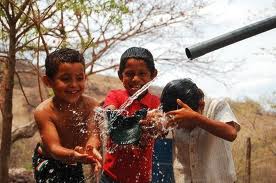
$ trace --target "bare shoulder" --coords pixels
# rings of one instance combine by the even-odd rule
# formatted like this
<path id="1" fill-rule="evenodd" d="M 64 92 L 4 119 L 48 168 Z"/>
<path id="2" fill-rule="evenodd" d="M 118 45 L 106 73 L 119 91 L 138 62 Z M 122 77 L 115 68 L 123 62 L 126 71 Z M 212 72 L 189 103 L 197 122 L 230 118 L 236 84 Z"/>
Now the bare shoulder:
<path id="1" fill-rule="evenodd" d="M 86 105 L 86 107 L 91 108 L 89 109 L 97 107 L 99 104 L 99 103 L 95 98 L 85 95 L 81 96 L 83 97 L 83 100 Z"/>
<path id="2" fill-rule="evenodd" d="M 34 111 L 34 117 L 36 121 L 39 121 L 39 119 L 44 118 L 50 117 L 50 116 L 52 113 L 52 108 L 53 104 L 52 102 L 52 98 L 50 98 L 46 100 L 39 104 Z"/>
<path id="3" fill-rule="evenodd" d="M 50 107 L 51 109 L 52 103 L 53 105 L 52 98 L 48 98 L 50 99 L 47 99 L 42 102 L 38 105 L 34 111 L 35 112 L 41 112 L 42 110 L 42 112 L 46 110 L 49 110 Z"/>

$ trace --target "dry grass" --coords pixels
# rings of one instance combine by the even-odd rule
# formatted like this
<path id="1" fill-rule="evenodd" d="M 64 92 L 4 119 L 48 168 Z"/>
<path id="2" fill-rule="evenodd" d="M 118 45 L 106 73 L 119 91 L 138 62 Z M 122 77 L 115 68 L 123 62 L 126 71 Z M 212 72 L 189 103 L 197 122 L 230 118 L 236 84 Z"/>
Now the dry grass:
<path id="1" fill-rule="evenodd" d="M 239 180 L 238 182 L 243 182 L 245 174 L 246 152 L 246 139 L 250 137 L 252 146 L 251 147 L 251 182 L 262 182 L 271 183 L 276 182 L 276 136 L 275 132 L 276 128 L 276 116 L 262 112 L 260 106 L 256 103 L 249 100 L 244 102 L 231 102 L 231 105 L 240 123 L 242 128 L 238 135 L 238 137 L 233 145 L 233 154 L 236 166 L 236 170 L 238 174 Z"/>

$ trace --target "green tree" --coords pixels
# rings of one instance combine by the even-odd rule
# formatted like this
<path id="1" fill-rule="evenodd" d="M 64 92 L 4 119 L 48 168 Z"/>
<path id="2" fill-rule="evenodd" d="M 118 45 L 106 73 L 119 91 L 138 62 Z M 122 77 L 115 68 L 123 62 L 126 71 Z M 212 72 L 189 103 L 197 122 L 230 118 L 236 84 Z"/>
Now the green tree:
<path id="1" fill-rule="evenodd" d="M 3 88 L 1 95 L 3 97 L 1 101 L 2 127 L 1 147 L 0 166 L 0 180 L 4 183 L 8 182 L 8 172 L 10 155 L 11 143 L 11 133 L 13 116 L 12 109 L 13 104 L 12 103 L 14 83 L 14 77 L 16 72 L 15 67 L 17 59 L 16 57 L 19 51 L 29 44 L 33 40 L 38 38 L 39 28 L 39 24 L 47 19 L 52 16 L 50 10 L 53 4 L 45 8 L 38 17 L 37 10 L 37 4 L 31 0 L 17 1 L 16 0 L 12 1 L 2 0 L 0 3 L 0 21 L 2 28 L 1 33 L 2 41 L 8 41 L 6 49 L 2 47 L 1 61 L 4 63 L 3 71 L 3 75 L 1 83 L 1 88 Z M 33 38 L 24 42 L 22 39 L 28 35 L 26 34 L 32 35 Z M 38 29 L 36 32 L 34 28 Z"/>
<path id="2" fill-rule="evenodd" d="M 88 57 L 86 67 L 89 69 L 87 74 L 92 74 L 117 67 L 117 63 L 112 61 L 112 59 L 105 62 L 104 57 L 116 49 L 116 47 L 124 41 L 130 40 L 139 37 L 153 35 L 171 25 L 183 22 L 188 28 L 193 18 L 197 15 L 197 11 L 205 5 L 200 1 L 192 0 L 183 5 L 177 1 L 169 0 L 162 1 L 154 0 L 141 0 L 137 1 L 125 0 L 83 0 L 79 1 L 75 0 L 26 0 L 22 1 L 16 0 L 0 0 L 0 22 L 1 26 L 0 35 L 1 39 L 0 41 L 1 81 L 1 91 L 0 103 L 2 118 L 2 131 L 1 144 L 0 167 L 0 180 L 4 183 L 8 182 L 8 172 L 11 146 L 12 142 L 23 137 L 31 136 L 36 129 L 35 124 L 31 122 L 32 128 L 27 127 L 28 135 L 25 129 L 15 131 L 13 138 L 11 131 L 12 127 L 13 116 L 12 109 L 13 103 L 12 103 L 14 83 L 14 76 L 18 77 L 20 83 L 20 71 L 16 71 L 16 61 L 22 60 L 32 64 L 36 62 L 36 66 L 25 72 L 31 72 L 38 75 L 38 83 L 40 87 L 40 70 L 43 65 L 40 60 L 51 51 L 61 47 L 71 47 L 85 52 Z M 43 100 L 42 94 L 40 99 Z M 161 31 L 158 35 L 162 35 Z M 22 87 L 23 96 L 24 91 Z"/>

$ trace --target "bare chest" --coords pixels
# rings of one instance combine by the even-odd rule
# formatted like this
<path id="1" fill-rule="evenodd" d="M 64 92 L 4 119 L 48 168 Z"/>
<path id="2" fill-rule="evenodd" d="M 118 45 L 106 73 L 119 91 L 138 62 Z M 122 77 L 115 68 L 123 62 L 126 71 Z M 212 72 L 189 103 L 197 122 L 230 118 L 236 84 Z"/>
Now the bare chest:
<path id="1" fill-rule="evenodd" d="M 73 148 L 78 145 L 79 146 L 83 146 L 86 142 L 88 138 L 89 134 L 89 130 L 88 126 L 91 119 L 89 119 L 89 114 L 88 112 L 78 111 L 68 111 L 58 115 L 59 116 L 56 120 L 56 125 L 58 132 L 60 138 L 63 145 Z"/>

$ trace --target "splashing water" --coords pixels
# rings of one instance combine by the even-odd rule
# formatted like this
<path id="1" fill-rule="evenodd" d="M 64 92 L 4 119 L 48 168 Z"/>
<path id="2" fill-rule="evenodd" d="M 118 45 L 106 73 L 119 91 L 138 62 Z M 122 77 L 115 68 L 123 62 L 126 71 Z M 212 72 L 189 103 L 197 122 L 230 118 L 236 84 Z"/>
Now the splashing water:
<path id="1" fill-rule="evenodd" d="M 100 107 L 98 107 L 94 109 L 95 115 L 94 120 L 98 122 L 99 127 L 101 131 L 101 138 L 103 142 L 103 147 L 106 147 L 107 139 L 107 137 L 110 131 L 109 132 L 108 126 L 108 122 L 107 118 L 106 113 L 107 110 Z M 155 81 L 157 77 L 147 83 L 141 88 L 131 96 L 122 104 L 118 110 L 114 110 L 116 111 L 116 115 L 112 116 L 111 123 L 111 125 L 117 118 L 120 115 L 124 112 L 126 112 L 126 108 L 132 104 L 134 100 L 138 98 L 141 94 L 149 88 L 151 84 Z M 115 146 L 105 150 L 111 153 L 114 152 L 118 145 Z"/>
<path id="2" fill-rule="evenodd" d="M 118 115 L 122 114 L 126 109 L 126 108 L 132 104 L 134 100 L 138 98 L 143 92 L 147 90 L 150 86 L 157 78 L 156 76 L 154 79 L 147 83 L 141 88 L 130 97 L 121 105 L 118 111 Z"/>
<path id="3" fill-rule="evenodd" d="M 108 129 L 108 120 L 106 114 L 107 109 L 105 109 L 101 107 L 98 107 L 94 109 L 95 115 L 94 114 L 94 119 L 98 124 L 101 131 L 101 137 L 103 145 L 103 152 L 106 152 L 113 153 L 119 145 L 115 144 L 114 146 L 107 148 L 109 149 L 106 148 L 107 140 L 108 134 L 109 136 L 110 129 Z M 126 108 L 132 104 L 134 100 L 138 98 L 144 91 L 146 91 L 157 78 L 156 76 L 156 78 L 146 84 L 130 97 L 121 105 L 119 109 L 115 110 L 116 112 L 114 116 L 112 116 L 112 118 L 110 122 L 112 126 L 112 124 L 117 118 L 120 115 L 124 112 L 126 112 Z M 142 128 L 146 129 L 155 128 L 157 124 L 162 126 L 161 127 L 161 131 L 165 132 L 165 133 L 172 129 L 173 128 L 167 128 L 166 125 L 168 118 L 163 111 L 161 106 L 159 109 L 156 109 L 156 113 L 162 114 L 152 120 L 154 123 L 150 126 L 143 126 Z M 151 134 L 152 138 L 157 138 L 160 134 L 156 133 L 158 134 Z"/>
<path id="4" fill-rule="evenodd" d="M 116 149 L 119 145 L 116 144 L 108 149 L 106 149 L 107 138 L 109 133 L 107 115 L 106 117 L 106 112 L 107 110 L 100 107 L 96 107 L 94 110 L 95 114 L 94 119 L 98 124 L 101 131 L 100 137 L 101 137 L 103 144 L 103 153 L 107 152 L 111 153 L 115 152 Z M 119 115 L 120 115 L 125 112 L 126 112 L 126 108 L 130 106 L 133 102 L 136 99 L 145 91 L 158 79 L 160 75 L 165 75 L 169 73 L 170 72 L 164 72 L 157 77 L 156 77 L 151 81 L 146 84 L 124 102 L 117 111 L 116 115 L 111 119 L 111 121 L 115 121 Z M 175 128 L 171 127 L 167 128 L 166 126 L 168 118 L 165 114 L 162 109 L 161 105 L 157 110 L 158 114 L 159 113 L 163 115 L 153 120 L 156 124 L 161 124 L 161 131 L 167 132 Z M 77 111 L 73 110 L 68 105 L 68 110 L 71 111 L 76 119 L 79 120 L 81 119 L 82 113 L 78 113 Z M 88 180 L 96 177 L 97 175 L 94 174 L 87 177 L 82 180 L 81 183 L 82 183 Z M 164 174 L 160 171 L 159 167 L 159 163 L 157 163 L 158 168 L 158 172 L 153 172 L 153 174 Z M 176 67 L 184 65 L 184 62 L 176 64 Z M 154 123 L 152 126 L 142 127 L 145 128 L 154 128 Z M 85 122 L 81 122 L 76 126 L 82 126 Z M 156 135 L 152 135 L 153 138 L 157 138 L 159 134 L 154 134 Z M 83 133 L 87 133 L 87 131 L 83 129 L 81 129 L 82 134 Z M 136 182 L 137 182 L 140 175 L 139 173 L 136 178 Z M 54 172 L 51 169 L 49 173 L 50 173 Z M 165 180 L 162 178 L 161 183 Z"/>
<path id="5" fill-rule="evenodd" d="M 94 109 L 95 114 L 94 117 L 95 121 L 97 121 L 100 129 L 101 131 L 101 137 L 103 144 L 103 153 L 107 152 L 112 153 L 114 153 L 119 145 L 115 144 L 114 146 L 107 148 L 109 149 L 106 148 L 108 133 L 109 135 L 108 122 L 106 114 L 107 109 L 101 108 L 102 107 L 98 107 Z M 116 113 L 111 120 L 111 124 L 116 120 L 118 116 L 125 112 L 127 112 L 126 109 L 128 107 L 132 104 L 135 99 L 136 99 L 145 91 L 158 79 L 160 75 L 164 75 L 168 74 L 168 72 L 164 72 L 154 79 L 146 84 L 134 94 L 130 97 L 121 105 L 119 109 L 116 110 Z M 170 131 L 175 128 L 175 126 L 167 127 L 168 116 L 166 116 L 162 109 L 161 105 L 157 110 L 157 112 L 162 115 L 160 117 L 160 114 L 157 118 L 153 119 L 154 124 L 151 125 L 153 126 L 146 126 L 142 128 L 154 128 L 156 124 L 161 124 L 161 130 L 165 133 Z M 163 175 L 161 182 L 164 182 L 164 176 L 162 172 L 160 171 L 159 166 L 160 166 L 158 163 L 158 172 L 154 173 Z M 160 134 L 153 134 L 152 136 L 153 138 L 157 138 Z M 183 63 L 179 63 L 175 65 L 181 66 L 185 64 Z"/>
<path id="6" fill-rule="evenodd" d="M 111 120 L 111 125 L 117 118 L 120 115 L 124 112 L 128 112 L 126 110 L 126 108 L 132 104 L 135 99 L 136 99 L 154 83 L 161 75 L 163 76 L 169 73 L 170 72 L 162 72 L 156 77 L 154 79 L 147 83 L 141 88 L 131 96 L 121 105 L 119 109 L 115 110 L 117 112 L 116 113 Z M 107 126 L 108 124 L 107 122 L 106 111 L 108 111 L 102 108 L 99 107 L 95 109 L 95 116 L 97 121 L 100 125 L 103 133 L 102 137 L 103 136 L 109 133 Z M 174 127 L 165 128 L 166 124 L 166 122 L 168 119 L 163 112 L 162 107 L 162 105 L 158 110 L 159 113 L 164 114 L 158 119 L 156 119 L 156 122 L 160 123 L 162 126 L 162 130 L 167 131 L 174 129 Z M 179 62 L 176 64 L 176 67 L 180 67 L 184 65 L 187 62 L 189 62 L 188 58 L 186 62 Z M 151 127 L 145 127 L 148 128 L 152 128 L 153 126 Z"/>

